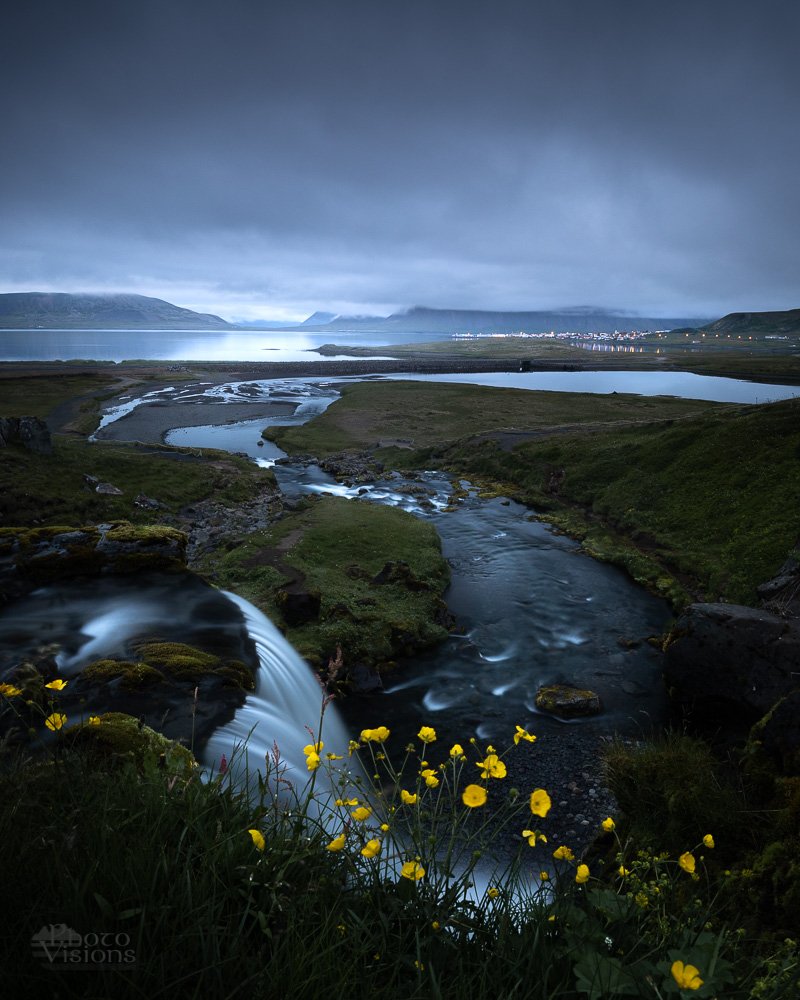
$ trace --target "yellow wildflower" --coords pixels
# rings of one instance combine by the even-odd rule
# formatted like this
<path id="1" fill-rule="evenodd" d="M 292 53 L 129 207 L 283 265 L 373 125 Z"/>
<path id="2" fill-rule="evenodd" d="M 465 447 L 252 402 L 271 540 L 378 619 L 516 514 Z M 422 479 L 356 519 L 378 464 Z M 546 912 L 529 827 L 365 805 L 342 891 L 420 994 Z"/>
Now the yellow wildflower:
<path id="1" fill-rule="evenodd" d="M 641 908 L 647 908 L 650 902 L 648 897 L 645 892 L 639 891 L 634 897 L 634 902 Z"/>
<path id="2" fill-rule="evenodd" d="M 402 789 L 400 793 L 401 800 L 403 804 L 410 805 L 416 804 L 418 796 L 414 793 L 411 793 L 404 789 Z"/>
<path id="3" fill-rule="evenodd" d="M 516 745 L 522 740 L 529 742 L 533 742 L 538 738 L 534 735 L 529 733 L 522 727 L 516 724 L 516 731 L 513 738 Z"/>
<path id="4" fill-rule="evenodd" d="M 250 829 L 248 832 L 252 839 L 254 845 L 259 851 L 263 851 L 265 848 L 265 840 L 262 833 L 257 829 Z"/>
<path id="5" fill-rule="evenodd" d="M 454 759 L 464 757 L 464 752 L 462 746 L 456 742 L 451 748 L 449 752 L 449 756 Z"/>
<path id="6" fill-rule="evenodd" d="M 630 874 L 630 870 L 624 867 L 624 865 L 620 865 L 618 872 L 619 877 L 625 877 Z"/>
<path id="7" fill-rule="evenodd" d="M 703 981 L 699 975 L 699 970 L 694 966 L 689 964 L 685 965 L 682 961 L 675 961 L 671 968 L 671 973 L 675 981 L 680 989 L 696 990 L 703 985 Z"/>
<path id="8" fill-rule="evenodd" d="M 324 747 L 324 742 L 320 741 L 313 744 L 309 744 L 303 747 L 303 753 L 307 756 L 314 754 L 319 754 Z"/>
<path id="9" fill-rule="evenodd" d="M 557 860 L 574 860 L 574 853 L 570 847 L 562 845 L 557 848 L 553 853 L 553 858 Z"/>
<path id="10" fill-rule="evenodd" d="M 94 715 L 90 715 L 88 719 L 88 724 L 92 726 L 96 726 L 101 724 L 101 720 L 99 716 Z"/>
<path id="11" fill-rule="evenodd" d="M 360 853 L 367 858 L 372 858 L 379 854 L 382 845 L 378 839 L 371 839 L 365 844 Z"/>
<path id="12" fill-rule="evenodd" d="M 685 871 L 690 874 L 695 872 L 695 857 L 689 852 L 685 852 L 679 857 L 678 862 L 681 868 Z"/>
<path id="13" fill-rule="evenodd" d="M 419 739 L 426 744 L 434 742 L 437 738 L 435 729 L 424 725 L 417 734 Z"/>
<path id="14" fill-rule="evenodd" d="M 45 718 L 45 726 L 52 731 L 60 730 L 67 723 L 67 715 L 60 713 L 54 713 Z"/>
<path id="15" fill-rule="evenodd" d="M 550 810 L 552 804 L 548 793 L 542 789 L 537 789 L 530 795 L 530 809 L 533 814 L 544 818 Z"/>
<path id="16" fill-rule="evenodd" d="M 705 847 L 712 850 L 715 846 L 714 837 L 710 834 L 706 834 L 703 838 L 703 843 Z"/>
<path id="17" fill-rule="evenodd" d="M 341 756 L 331 752 L 327 752 L 325 757 L 329 760 L 339 760 L 344 759 L 342 754 Z"/>
<path id="18" fill-rule="evenodd" d="M 308 771 L 315 771 L 320 765 L 320 758 L 318 754 L 313 752 L 306 754 L 306 764 Z"/>
<path id="19" fill-rule="evenodd" d="M 549 881 L 550 877 L 549 872 L 545 870 L 540 870 L 539 877 L 542 882 Z"/>
<path id="20" fill-rule="evenodd" d="M 439 783 L 439 779 L 436 775 L 435 769 L 426 769 L 420 772 L 428 787 L 437 787 Z"/>
<path id="21" fill-rule="evenodd" d="M 6 683 L 0 684 L 0 693 L 7 698 L 15 697 L 21 694 L 22 690 L 14 685 Z"/>
<path id="22" fill-rule="evenodd" d="M 360 740 L 367 742 L 377 742 L 382 743 L 386 741 L 390 734 L 390 730 L 385 726 L 381 726 L 373 729 L 365 729 L 360 732 Z"/>
<path id="23" fill-rule="evenodd" d="M 388 832 L 390 828 L 389 824 L 385 823 L 384 823 L 380 825 L 380 830 L 383 832 Z"/>
<path id="24" fill-rule="evenodd" d="M 497 898 L 501 894 L 499 889 L 495 887 L 489 887 L 487 891 L 487 896 L 491 899 Z"/>
<path id="25" fill-rule="evenodd" d="M 351 813 L 351 815 L 357 822 L 362 822 L 369 818 L 372 813 L 372 808 L 361 806 Z"/>
<path id="26" fill-rule="evenodd" d="M 415 960 L 414 964 L 418 971 L 422 972 L 426 969 L 424 963 L 420 962 L 419 960 Z"/>
<path id="27" fill-rule="evenodd" d="M 401 868 L 401 877 L 414 881 L 417 881 L 425 877 L 426 871 L 423 866 L 416 861 L 406 861 Z"/>
<path id="28" fill-rule="evenodd" d="M 332 852 L 336 852 L 340 851 L 345 847 L 346 837 L 345 833 L 342 833 L 334 838 L 330 843 L 326 845 L 326 850 Z"/>
<path id="29" fill-rule="evenodd" d="M 583 884 L 589 880 L 590 872 L 589 867 L 585 864 L 579 864 L 576 871 L 575 880 L 576 884 Z"/>
<path id="30" fill-rule="evenodd" d="M 505 764 L 496 754 L 492 753 L 487 755 L 484 761 L 477 762 L 476 766 L 482 769 L 481 774 L 481 778 L 495 778 L 500 779 L 505 778 L 507 771 Z"/>
<path id="31" fill-rule="evenodd" d="M 467 807 L 472 808 L 483 806 L 487 800 L 487 790 L 480 785 L 470 784 L 465 789 L 462 795 L 462 801 Z"/>
<path id="32" fill-rule="evenodd" d="M 533 831 L 529 829 L 523 830 L 521 835 L 528 840 L 529 846 L 535 846 L 538 840 L 544 843 L 547 843 L 547 837 L 537 831 Z"/>
<path id="33" fill-rule="evenodd" d="M 431 923 L 432 930 L 436 931 L 440 930 L 441 925 L 439 921 L 435 920 Z"/>
<path id="34" fill-rule="evenodd" d="M 361 748 L 361 743 L 358 741 L 350 740 L 348 744 L 348 756 L 352 756 L 353 752 Z"/>
<path id="35" fill-rule="evenodd" d="M 336 806 L 341 807 L 345 806 L 347 807 L 358 806 L 359 802 L 358 798 L 353 797 L 345 799 L 337 799 L 335 802 Z"/>
<path id="36" fill-rule="evenodd" d="M 56 679 L 44 685 L 46 688 L 58 691 L 63 690 L 67 685 L 69 682 L 61 679 Z"/>
<path id="37" fill-rule="evenodd" d="M 602 821 L 601 826 L 604 831 L 609 832 L 613 831 L 616 825 L 612 817 L 608 817 Z"/>

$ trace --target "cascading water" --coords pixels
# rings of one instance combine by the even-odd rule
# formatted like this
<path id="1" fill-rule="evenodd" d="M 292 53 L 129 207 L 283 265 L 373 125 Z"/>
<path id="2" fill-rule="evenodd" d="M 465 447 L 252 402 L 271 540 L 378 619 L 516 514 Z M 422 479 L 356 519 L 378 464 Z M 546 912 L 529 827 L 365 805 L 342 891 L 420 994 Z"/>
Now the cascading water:
<path id="1" fill-rule="evenodd" d="M 0 611 L 0 681 L 8 679 L 25 658 L 52 657 L 51 669 L 69 682 L 58 702 L 72 726 L 96 712 L 123 711 L 144 719 L 169 736 L 201 746 L 209 730 L 213 731 L 201 757 L 207 768 L 217 770 L 223 752 L 235 771 L 247 767 L 251 776 L 265 768 L 265 757 L 277 744 L 284 777 L 300 790 L 309 778 L 302 747 L 318 737 L 324 693 L 311 670 L 270 621 L 250 603 L 234 594 L 217 590 L 190 574 L 146 574 L 53 585 L 39 590 Z M 142 641 L 186 643 L 234 659 L 252 659 L 252 645 L 258 654 L 256 689 L 228 722 L 221 723 L 232 711 L 218 691 L 201 689 L 199 702 L 192 706 L 192 683 L 126 688 L 118 679 L 95 686 L 80 675 L 86 666 L 101 659 L 131 660 Z M 349 736 L 334 704 L 325 708 L 323 735 L 325 750 L 346 756 Z M 325 786 L 322 770 L 316 786 Z"/>
<path id="2" fill-rule="evenodd" d="M 246 600 L 232 593 L 225 593 L 226 597 L 240 608 L 249 634 L 255 643 L 260 663 L 255 689 L 231 721 L 214 732 L 205 748 L 204 763 L 210 768 L 218 770 L 223 753 L 237 771 L 264 772 L 265 757 L 272 757 L 274 747 L 278 747 L 281 767 L 285 766 L 284 778 L 300 789 L 309 777 L 302 747 L 319 737 L 321 711 L 325 694 L 309 667 L 268 618 Z M 334 705 L 326 704 L 322 734 L 326 752 L 347 755 L 349 736 Z"/>

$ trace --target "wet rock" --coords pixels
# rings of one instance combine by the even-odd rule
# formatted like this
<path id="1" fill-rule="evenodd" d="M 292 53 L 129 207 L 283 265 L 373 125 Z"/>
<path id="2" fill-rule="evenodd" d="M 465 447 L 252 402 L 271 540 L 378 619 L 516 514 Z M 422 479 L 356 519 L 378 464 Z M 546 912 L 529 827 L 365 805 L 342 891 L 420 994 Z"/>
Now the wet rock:
<path id="1" fill-rule="evenodd" d="M 764 610 L 727 604 L 692 604 L 684 611 L 668 639 L 665 655 L 665 680 L 674 700 L 680 704 L 731 707 L 755 720 L 770 710 L 776 702 L 800 686 L 800 620 L 787 619 Z"/>
<path id="2" fill-rule="evenodd" d="M 557 684 L 540 688 L 535 697 L 535 704 L 539 710 L 565 717 L 578 717 L 598 714 L 601 709 L 599 696 L 591 690 L 574 688 L 566 685 Z"/>
<path id="3" fill-rule="evenodd" d="M 108 495 L 119 496 L 123 495 L 123 491 L 112 484 L 103 482 L 99 482 L 95 488 L 95 492 L 102 495 Z"/>
<path id="4" fill-rule="evenodd" d="M 83 479 L 86 484 L 94 488 L 100 481 L 97 477 L 90 474 L 84 474 Z"/>
<path id="5" fill-rule="evenodd" d="M 0 447 L 12 445 L 20 445 L 28 450 L 43 454 L 52 454 L 52 446 L 49 429 L 44 421 L 37 417 L 31 416 L 0 418 Z"/>

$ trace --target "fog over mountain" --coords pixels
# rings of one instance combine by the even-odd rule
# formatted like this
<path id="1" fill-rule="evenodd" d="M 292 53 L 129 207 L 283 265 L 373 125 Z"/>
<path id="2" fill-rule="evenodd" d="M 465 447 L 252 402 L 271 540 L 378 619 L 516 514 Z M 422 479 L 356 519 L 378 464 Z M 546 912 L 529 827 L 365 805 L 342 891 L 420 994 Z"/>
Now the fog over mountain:
<path id="1" fill-rule="evenodd" d="M 248 0 L 140 0 L 133 2 L 30 0 L 4 11 L 0 66 L 4 153 L 0 161 L 0 291 L 128 292 L 166 299 L 231 320 L 301 321 L 312 312 L 389 316 L 416 302 L 438 309 L 549 311 L 584 302 L 609 310 L 622 307 L 645 316 L 720 316 L 729 312 L 795 308 L 800 259 L 800 187 L 797 183 L 800 5 L 782 0 L 677 0 L 673 3 L 414 0 L 392 5 L 359 0 L 258 3 Z"/>

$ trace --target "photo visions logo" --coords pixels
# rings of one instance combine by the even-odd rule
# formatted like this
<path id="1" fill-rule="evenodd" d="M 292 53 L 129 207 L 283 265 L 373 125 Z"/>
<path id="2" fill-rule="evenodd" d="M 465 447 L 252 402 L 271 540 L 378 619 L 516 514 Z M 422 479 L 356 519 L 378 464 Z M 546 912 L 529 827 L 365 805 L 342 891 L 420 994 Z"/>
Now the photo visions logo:
<path id="1" fill-rule="evenodd" d="M 131 936 L 122 932 L 92 932 L 81 934 L 64 924 L 52 924 L 41 928 L 31 939 L 31 946 L 34 957 L 46 967 L 62 970 L 66 969 L 85 970 L 95 968 L 131 968 L 136 962 L 135 949 L 130 946 Z"/>

